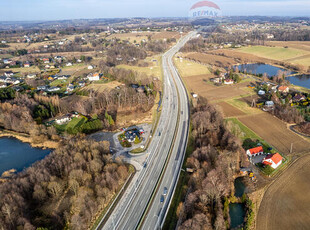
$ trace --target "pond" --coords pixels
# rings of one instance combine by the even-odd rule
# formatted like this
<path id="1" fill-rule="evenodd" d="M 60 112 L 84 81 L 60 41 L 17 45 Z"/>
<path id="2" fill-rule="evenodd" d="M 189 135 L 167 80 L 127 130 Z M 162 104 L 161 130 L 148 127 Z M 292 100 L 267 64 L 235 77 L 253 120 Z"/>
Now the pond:
<path id="1" fill-rule="evenodd" d="M 269 78 L 273 76 L 276 76 L 280 70 L 283 71 L 287 72 L 288 76 L 289 75 L 296 73 L 288 70 L 271 65 L 267 64 L 261 64 L 258 63 L 254 64 L 244 64 L 236 66 L 239 70 L 240 71 L 246 71 L 246 72 L 258 75 L 258 74 L 262 74 L 266 73 Z"/>
<path id="2" fill-rule="evenodd" d="M 231 223 L 230 228 L 232 229 L 237 228 L 242 225 L 243 225 L 245 216 L 245 208 L 243 204 L 241 203 L 230 203 L 229 206 L 229 212 Z"/>
<path id="3" fill-rule="evenodd" d="M 42 159 L 52 151 L 51 149 L 32 148 L 29 143 L 24 143 L 15 138 L 7 137 L 0 138 L 0 177 L 2 173 L 8 170 L 14 169 L 18 172 L 22 171 L 23 169 L 28 167 L 35 162 Z"/>
<path id="4" fill-rule="evenodd" d="M 237 177 L 239 178 L 236 178 L 234 182 L 235 192 L 235 196 L 238 197 L 242 197 L 242 196 L 244 193 L 246 189 L 246 187 L 243 181 L 243 178 L 241 177 Z"/>
<path id="5" fill-rule="evenodd" d="M 300 86 L 310 89 L 310 75 L 297 75 L 293 76 L 287 77 L 287 80 L 294 85 L 299 86 Z"/>
<path id="6" fill-rule="evenodd" d="M 249 73 L 255 74 L 257 75 L 266 73 L 269 78 L 273 76 L 276 76 L 279 70 L 287 72 L 288 77 L 285 79 L 287 80 L 292 84 L 297 86 L 301 86 L 310 89 L 310 75 L 304 75 L 288 76 L 291 75 L 296 74 L 296 72 L 290 71 L 283 68 L 282 68 L 267 64 L 260 64 L 256 63 L 258 64 L 244 64 L 236 66 L 239 70 L 243 72 L 245 70 Z"/>

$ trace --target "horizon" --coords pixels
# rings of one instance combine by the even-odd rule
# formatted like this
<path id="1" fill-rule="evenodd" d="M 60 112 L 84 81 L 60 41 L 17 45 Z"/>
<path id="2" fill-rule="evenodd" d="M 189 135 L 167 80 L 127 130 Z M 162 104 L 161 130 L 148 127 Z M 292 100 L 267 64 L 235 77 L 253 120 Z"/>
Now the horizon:
<path id="1" fill-rule="evenodd" d="M 48 1 L 31 0 L 27 1 L 14 0 L 2 3 L 0 11 L 0 22 L 47 21 L 74 20 L 88 19 L 135 18 L 135 17 L 152 18 L 172 18 L 187 17 L 190 6 L 199 1 L 187 0 L 171 0 L 167 2 L 161 0 L 154 2 L 148 2 L 141 0 L 134 0 L 130 1 L 120 0 L 117 3 L 109 0 L 66 0 L 68 1 L 55 0 L 51 6 Z M 215 3 L 219 5 L 222 10 L 224 16 L 262 16 L 273 17 L 309 17 L 310 7 L 310 2 L 305 0 L 284 0 L 286 1 L 272 0 L 268 1 L 264 0 L 256 0 L 252 1 L 240 0 L 225 0 L 221 1 L 217 0 Z M 14 9 L 14 14 L 11 13 Z"/>

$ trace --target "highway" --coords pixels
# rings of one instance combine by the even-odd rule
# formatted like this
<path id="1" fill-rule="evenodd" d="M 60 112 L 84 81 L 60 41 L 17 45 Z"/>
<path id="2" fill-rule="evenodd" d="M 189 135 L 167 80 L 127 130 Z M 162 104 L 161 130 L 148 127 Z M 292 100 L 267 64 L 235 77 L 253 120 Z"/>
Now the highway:
<path id="1" fill-rule="evenodd" d="M 147 151 L 146 163 L 138 169 L 136 175 L 132 180 L 125 193 L 118 202 L 109 219 L 104 223 L 100 223 L 98 229 L 124 229 L 128 230 L 133 229 L 158 229 L 162 226 L 172 198 L 179 175 L 184 157 L 187 142 L 187 138 L 189 126 L 189 107 L 187 94 L 185 89 L 174 65 L 172 59 L 175 53 L 190 39 L 197 34 L 193 31 L 179 40 L 177 44 L 168 51 L 162 56 L 162 60 L 164 76 L 164 91 L 162 105 L 162 110 L 156 131 L 153 132 L 153 137 Z M 168 189 L 163 201 L 161 199 L 165 187 Z"/>

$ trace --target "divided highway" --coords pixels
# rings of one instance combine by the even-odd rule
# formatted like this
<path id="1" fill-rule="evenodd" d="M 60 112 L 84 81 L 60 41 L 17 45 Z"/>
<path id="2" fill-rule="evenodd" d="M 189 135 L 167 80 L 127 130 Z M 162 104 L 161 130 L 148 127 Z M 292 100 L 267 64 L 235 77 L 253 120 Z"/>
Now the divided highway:
<path id="1" fill-rule="evenodd" d="M 173 64 L 172 58 L 186 42 L 196 35 L 196 32 L 192 32 L 180 39 L 178 43 L 163 55 L 162 60 L 164 75 L 164 91 L 162 105 L 162 111 L 156 131 L 153 134 L 153 138 L 147 150 L 148 157 L 144 166 L 139 169 L 127 189 L 125 193 L 118 202 L 109 219 L 104 223 L 102 222 L 97 229 L 124 229 L 128 230 L 135 229 L 160 229 L 164 222 L 178 179 L 183 161 L 187 142 L 189 123 L 189 105 L 186 90 Z M 166 191 L 164 196 L 164 188 Z"/>

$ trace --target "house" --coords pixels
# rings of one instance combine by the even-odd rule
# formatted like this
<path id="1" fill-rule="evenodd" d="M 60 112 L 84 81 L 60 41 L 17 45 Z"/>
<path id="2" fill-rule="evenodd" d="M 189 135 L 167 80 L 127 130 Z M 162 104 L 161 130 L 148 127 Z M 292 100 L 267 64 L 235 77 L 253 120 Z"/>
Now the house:
<path id="1" fill-rule="evenodd" d="M 5 82 L 10 84 L 14 84 L 15 85 L 20 83 L 21 81 L 17 79 L 12 77 L 13 78 L 7 78 Z"/>
<path id="2" fill-rule="evenodd" d="M 50 62 L 49 59 L 50 58 L 43 58 L 42 60 L 44 64 L 48 64 Z"/>
<path id="3" fill-rule="evenodd" d="M 264 154 L 263 147 L 261 146 L 260 146 L 250 149 L 247 150 L 246 153 L 249 157 L 253 157 Z"/>
<path id="4" fill-rule="evenodd" d="M 65 124 L 66 123 L 72 120 L 71 119 L 68 115 L 60 117 L 56 119 L 55 118 L 55 122 L 59 125 Z"/>
<path id="5" fill-rule="evenodd" d="M 272 101 L 266 101 L 265 104 L 266 107 L 273 107 L 274 106 L 274 102 Z"/>
<path id="6" fill-rule="evenodd" d="M 54 86 L 47 89 L 48 92 L 56 92 L 62 89 L 59 87 Z"/>
<path id="7" fill-rule="evenodd" d="M 192 94 L 193 98 L 197 98 L 198 96 L 198 94 L 194 94 L 196 93 Z"/>
<path id="8" fill-rule="evenodd" d="M 89 65 L 88 68 L 90 70 L 94 69 L 95 68 L 91 65 Z"/>
<path id="9" fill-rule="evenodd" d="M 301 101 L 306 99 L 304 95 L 298 94 L 297 94 L 292 98 L 294 102 L 295 101 Z"/>
<path id="10" fill-rule="evenodd" d="M 214 82 L 215 83 L 221 83 L 223 78 L 221 77 L 218 77 L 210 79 L 210 81 Z"/>
<path id="11" fill-rule="evenodd" d="M 278 89 L 278 91 L 284 93 L 288 93 L 289 91 L 289 87 L 287 86 L 279 86 Z"/>
<path id="12" fill-rule="evenodd" d="M 47 87 L 45 86 L 39 86 L 38 85 L 37 90 L 42 91 L 40 90 L 45 91 Z"/>
<path id="13" fill-rule="evenodd" d="M 10 77 L 14 75 L 15 74 L 11 71 L 7 71 L 3 74 L 7 77 Z"/>
<path id="14" fill-rule="evenodd" d="M 3 62 L 5 64 L 11 64 L 12 62 L 12 60 L 8 59 L 4 59 Z"/>
<path id="15" fill-rule="evenodd" d="M 25 62 L 24 65 L 25 68 L 29 68 L 30 67 L 30 63 L 29 62 Z"/>
<path id="16" fill-rule="evenodd" d="M 141 86 L 135 90 L 139 93 L 144 93 L 145 89 L 143 86 Z"/>
<path id="17" fill-rule="evenodd" d="M 225 79 L 224 82 L 224 84 L 228 85 L 233 84 L 234 84 L 234 81 L 231 79 Z"/>
<path id="18" fill-rule="evenodd" d="M 99 73 L 93 73 L 95 74 L 91 73 L 90 74 L 89 73 L 87 77 L 89 81 L 98 81 L 100 78 Z"/>
<path id="19" fill-rule="evenodd" d="M 65 65 L 68 67 L 74 65 L 70 62 Z"/>
<path id="20" fill-rule="evenodd" d="M 81 87 L 84 87 L 85 86 L 85 82 L 81 81 L 79 83 L 78 81 L 78 85 Z"/>
<path id="21" fill-rule="evenodd" d="M 269 165 L 274 169 L 275 169 L 282 164 L 283 157 L 278 153 L 274 154 L 270 154 L 263 159 L 262 163 L 265 165 Z"/>
<path id="22" fill-rule="evenodd" d="M 265 95 L 265 91 L 263 90 L 259 90 L 258 93 L 258 95 L 263 96 L 261 95 Z"/>
<path id="23" fill-rule="evenodd" d="M 72 92 L 74 89 L 75 88 L 74 85 L 70 84 L 67 86 L 67 92 Z"/>
<path id="24" fill-rule="evenodd" d="M 69 75 L 61 75 L 63 76 L 58 76 L 57 79 L 62 80 L 66 80 L 71 76 Z"/>

